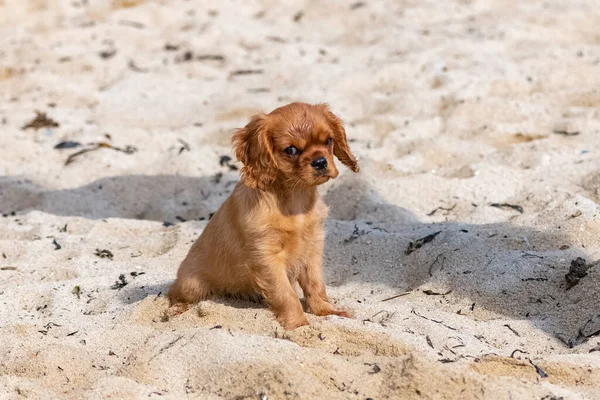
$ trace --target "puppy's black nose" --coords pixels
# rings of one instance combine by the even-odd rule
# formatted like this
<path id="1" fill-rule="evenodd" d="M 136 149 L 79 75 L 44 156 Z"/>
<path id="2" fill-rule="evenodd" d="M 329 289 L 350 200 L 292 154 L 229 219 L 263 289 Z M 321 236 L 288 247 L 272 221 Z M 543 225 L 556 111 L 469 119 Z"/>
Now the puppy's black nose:
<path id="1" fill-rule="evenodd" d="M 326 158 L 322 157 L 316 159 L 311 162 L 311 166 L 317 170 L 322 170 L 326 168 L 328 164 Z"/>

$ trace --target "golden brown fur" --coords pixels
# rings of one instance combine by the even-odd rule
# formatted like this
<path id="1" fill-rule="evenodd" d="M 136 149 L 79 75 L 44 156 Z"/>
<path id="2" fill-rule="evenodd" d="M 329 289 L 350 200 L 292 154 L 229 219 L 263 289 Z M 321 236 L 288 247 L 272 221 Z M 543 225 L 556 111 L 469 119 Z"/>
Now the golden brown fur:
<path id="1" fill-rule="evenodd" d="M 328 209 L 317 193 L 316 186 L 338 176 L 333 160 L 334 155 L 354 172 L 359 172 L 358 164 L 348 147 L 345 131 L 341 122 L 326 106 L 292 103 L 267 114 L 255 115 L 244 128 L 237 131 L 233 138 L 236 157 L 243 163 L 242 179 L 230 196 L 215 214 L 180 266 L 175 281 L 168 291 L 171 305 L 194 303 L 212 294 L 235 295 L 263 298 L 285 329 L 293 329 L 308 323 L 294 286 L 297 281 L 304 292 L 305 304 L 313 314 L 322 316 L 332 314 L 347 316 L 346 312 L 333 306 L 328 300 L 322 276 L 322 257 L 324 241 L 324 222 Z"/>

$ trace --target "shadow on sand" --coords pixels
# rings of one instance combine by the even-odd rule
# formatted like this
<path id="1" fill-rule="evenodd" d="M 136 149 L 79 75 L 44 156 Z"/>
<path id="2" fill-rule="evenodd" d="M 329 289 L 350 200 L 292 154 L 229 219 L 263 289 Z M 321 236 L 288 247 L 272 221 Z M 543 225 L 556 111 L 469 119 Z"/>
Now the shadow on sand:
<path id="1" fill-rule="evenodd" d="M 476 305 L 513 319 L 528 319 L 534 326 L 575 345 L 582 341 L 581 333 L 589 335 L 600 329 L 597 324 L 588 325 L 580 332 L 586 322 L 598 314 L 597 301 L 600 296 L 599 274 L 590 274 L 580 285 L 566 291 L 565 275 L 568 271 L 570 261 L 578 257 L 586 258 L 586 254 L 571 244 L 569 235 L 543 232 L 505 222 L 479 225 L 450 222 L 423 224 L 409 210 L 384 202 L 374 190 L 358 178 L 344 175 L 330 189 L 324 198 L 331 208 L 324 261 L 327 284 L 335 286 L 357 281 L 384 284 L 400 292 L 412 290 L 428 282 L 435 282 Z M 227 198 L 238 179 L 234 173 L 214 177 L 148 176 L 137 175 L 105 178 L 79 188 L 55 191 L 48 191 L 26 181 L 8 177 L 0 177 L 0 213 L 25 212 L 33 209 L 58 215 L 91 218 L 128 218 L 175 222 L 179 220 L 206 219 Z M 143 289 L 129 288 L 124 295 L 132 302 L 167 291 L 170 281 L 156 287 Z M 435 239 L 410 254 L 405 253 L 409 243 L 437 232 Z M 233 301 L 232 305 L 240 307 L 254 307 L 256 303 Z"/>

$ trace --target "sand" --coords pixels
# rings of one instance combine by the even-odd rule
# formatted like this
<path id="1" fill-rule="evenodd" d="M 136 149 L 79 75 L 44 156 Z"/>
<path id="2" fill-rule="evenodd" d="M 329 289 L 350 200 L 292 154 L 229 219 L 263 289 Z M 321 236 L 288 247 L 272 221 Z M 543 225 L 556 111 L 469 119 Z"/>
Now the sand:
<path id="1" fill-rule="evenodd" d="M 590 265 L 600 259 L 600 22 L 597 0 L 533 2 L 504 0 L 316 2 L 4 0 L 0 2 L 0 214 L 0 358 L 0 398 L 30 398 L 383 399 L 412 398 L 576 399 L 600 397 L 600 281 L 600 266 L 592 266 L 578 284 L 568 290 L 565 278 L 572 260 L 581 257 Z M 331 209 L 326 228 L 325 272 L 330 298 L 355 313 L 353 319 L 309 317 L 312 325 L 285 333 L 262 304 L 217 298 L 203 302 L 182 315 L 168 318 L 165 295 L 185 254 L 239 178 L 231 163 L 220 163 L 222 156 L 231 156 L 230 137 L 255 111 L 268 111 L 292 101 L 327 102 L 344 121 L 362 170 L 356 175 L 344 169 L 340 178 L 319 188 Z M 126 152 L 103 148 L 65 160 L 82 148 L 54 149 L 64 140 L 136 147 Z M 36 109 L 59 125 L 22 129 L 35 118 Z M 437 232 L 435 238 L 406 255 L 409 244 Z M 493 207 L 494 202 L 523 208 Z"/>

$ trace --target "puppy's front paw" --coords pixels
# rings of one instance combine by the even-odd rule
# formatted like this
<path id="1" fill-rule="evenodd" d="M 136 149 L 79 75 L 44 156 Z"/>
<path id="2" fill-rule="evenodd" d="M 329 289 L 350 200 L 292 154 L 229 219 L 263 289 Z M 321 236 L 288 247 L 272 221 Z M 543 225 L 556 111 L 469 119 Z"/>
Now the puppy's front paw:
<path id="1" fill-rule="evenodd" d="M 285 330 L 293 330 L 297 328 L 302 326 L 309 325 L 309 320 L 303 312 L 301 316 L 290 316 L 282 315 L 277 318 L 278 322 L 282 325 Z"/>
<path id="2" fill-rule="evenodd" d="M 347 310 L 342 308 L 338 308 L 334 307 L 331 303 L 323 301 L 320 302 L 309 304 L 310 311 L 315 315 L 319 316 L 336 315 L 347 318 L 351 318 L 351 313 Z"/>
<path id="3" fill-rule="evenodd" d="M 333 314 L 341 317 L 348 318 L 352 318 L 352 314 L 348 310 L 341 308 L 334 308 L 330 314 L 329 315 Z"/>

